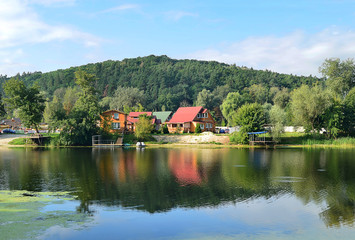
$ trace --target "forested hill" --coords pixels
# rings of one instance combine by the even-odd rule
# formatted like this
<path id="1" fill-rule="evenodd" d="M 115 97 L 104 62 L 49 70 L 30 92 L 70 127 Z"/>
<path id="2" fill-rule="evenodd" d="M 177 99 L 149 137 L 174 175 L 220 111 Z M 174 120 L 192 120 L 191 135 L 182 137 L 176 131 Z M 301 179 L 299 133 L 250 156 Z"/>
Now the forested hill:
<path id="1" fill-rule="evenodd" d="M 284 87 L 290 90 L 298 87 L 302 84 L 311 84 L 319 79 L 311 76 L 307 77 L 282 74 L 269 71 L 255 70 L 247 68 L 224 64 L 213 61 L 179 60 L 172 59 L 166 56 L 152 56 L 141 57 L 116 61 L 111 60 L 99 63 L 92 64 L 44 73 L 39 72 L 16 75 L 28 85 L 30 85 L 36 82 L 41 86 L 42 90 L 47 92 L 50 97 L 57 88 L 72 86 L 74 85 L 74 73 L 79 67 L 89 73 L 95 74 L 97 78 L 96 87 L 101 97 L 112 96 L 117 87 L 135 87 L 143 90 L 146 97 L 144 107 L 148 110 L 160 110 L 163 105 L 170 110 L 176 110 L 182 103 L 187 104 L 193 104 L 196 100 L 198 94 L 201 90 L 206 89 L 212 92 L 219 86 L 222 86 L 229 91 L 241 91 L 255 84 L 260 84 L 267 88 L 276 87 Z M 5 81 L 8 77 L 0 76 L 1 84 Z"/>

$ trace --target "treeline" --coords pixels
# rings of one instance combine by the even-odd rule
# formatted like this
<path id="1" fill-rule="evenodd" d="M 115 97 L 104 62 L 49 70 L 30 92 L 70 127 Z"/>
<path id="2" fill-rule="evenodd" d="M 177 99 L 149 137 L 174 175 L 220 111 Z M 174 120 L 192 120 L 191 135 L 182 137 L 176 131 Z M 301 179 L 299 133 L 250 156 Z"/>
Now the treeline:
<path id="1" fill-rule="evenodd" d="M 301 86 L 302 84 L 311 85 L 320 79 L 310 76 L 306 77 L 275 73 L 267 70 L 257 70 L 220 63 L 213 61 L 181 60 L 172 59 L 166 56 L 152 56 L 125 59 L 121 61 L 108 61 L 44 73 L 39 72 L 19 74 L 15 77 L 21 80 L 28 86 L 37 83 L 51 101 L 56 89 L 63 88 L 74 87 L 75 72 L 79 69 L 96 76 L 96 80 L 94 86 L 98 92 L 99 100 L 108 97 L 113 97 L 117 89 L 121 87 L 125 88 L 132 87 L 144 92 L 144 98 L 140 102 L 144 109 L 157 111 L 163 109 L 175 111 L 180 106 L 191 106 L 195 104 L 199 93 L 205 89 L 217 96 L 218 87 L 223 87 L 223 94 L 228 94 L 228 92 L 240 92 L 254 85 L 261 85 L 268 90 L 273 87 L 284 88 L 292 90 Z M 10 77 L 0 75 L 0 83 L 1 85 Z M 219 107 L 222 101 L 218 101 L 211 105 L 212 108 Z M 221 96 L 222 100 L 226 96 Z"/>

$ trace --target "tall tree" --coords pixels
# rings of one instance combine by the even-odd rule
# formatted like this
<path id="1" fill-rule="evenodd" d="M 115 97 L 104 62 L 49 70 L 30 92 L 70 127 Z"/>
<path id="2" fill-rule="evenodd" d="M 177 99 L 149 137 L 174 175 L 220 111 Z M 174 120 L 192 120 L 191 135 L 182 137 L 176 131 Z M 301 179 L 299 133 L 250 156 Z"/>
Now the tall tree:
<path id="1" fill-rule="evenodd" d="M 63 129 L 61 133 L 61 140 L 63 144 L 70 145 L 90 145 L 92 136 L 98 133 L 99 127 L 98 129 L 97 123 L 101 110 L 99 106 L 99 101 L 97 96 L 97 92 L 94 86 L 94 82 L 96 81 L 96 78 L 93 74 L 89 74 L 82 70 L 78 70 L 75 74 L 76 82 L 79 87 L 80 87 L 81 91 L 78 96 L 78 99 L 75 104 L 73 109 L 68 116 L 68 117 L 63 123 Z"/>
<path id="2" fill-rule="evenodd" d="M 201 106 L 210 110 L 212 110 L 214 101 L 213 94 L 208 90 L 204 89 L 198 94 L 195 106 Z"/>
<path id="3" fill-rule="evenodd" d="M 44 97 L 40 93 L 39 86 L 35 85 L 31 87 L 26 87 L 23 81 L 13 78 L 6 82 L 3 86 L 4 91 L 6 95 L 5 101 L 8 105 L 9 109 L 19 109 L 19 115 L 23 124 L 27 127 L 31 127 L 35 128 L 37 133 L 39 133 L 38 125 L 41 121 L 43 116 L 43 112 L 45 108 L 45 101 Z"/>
<path id="4" fill-rule="evenodd" d="M 139 104 L 143 105 L 145 101 L 145 96 L 144 91 L 139 90 L 138 88 L 130 87 L 118 87 L 115 91 L 113 97 L 111 98 L 110 107 L 112 109 L 120 110 L 122 111 L 124 107 L 124 106 L 131 107 L 137 106 Z"/>
<path id="5" fill-rule="evenodd" d="M 226 120 L 228 121 L 228 125 L 233 126 L 237 125 L 236 124 L 235 119 L 236 112 L 240 106 L 241 107 L 244 103 L 244 102 L 241 95 L 237 92 L 232 92 L 227 95 L 227 96 L 220 107 L 223 115 Z"/>
<path id="6" fill-rule="evenodd" d="M 347 134 L 355 135 L 355 87 L 353 88 L 352 88 L 346 97 L 344 101 L 344 121 L 343 125 L 344 129 Z"/>
<path id="7" fill-rule="evenodd" d="M 294 90 L 291 95 L 291 105 L 292 113 L 294 118 L 294 122 L 303 126 L 307 130 L 314 130 L 318 129 L 321 125 L 318 121 L 322 118 L 321 117 L 332 104 L 332 96 L 329 91 L 325 90 L 319 85 L 312 87 L 306 85 L 303 85 L 299 88 Z"/>
<path id="8" fill-rule="evenodd" d="M 349 59 L 342 61 L 338 58 L 333 59 L 326 59 L 322 65 L 319 70 L 326 79 L 326 83 L 329 88 L 334 92 L 339 95 L 344 99 L 349 91 L 355 86 L 355 66 L 354 59 Z"/>

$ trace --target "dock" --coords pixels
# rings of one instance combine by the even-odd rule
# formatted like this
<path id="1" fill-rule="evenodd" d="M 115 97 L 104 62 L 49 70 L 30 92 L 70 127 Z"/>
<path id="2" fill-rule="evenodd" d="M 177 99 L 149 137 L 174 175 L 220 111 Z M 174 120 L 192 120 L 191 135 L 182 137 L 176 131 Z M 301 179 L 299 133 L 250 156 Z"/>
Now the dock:
<path id="1" fill-rule="evenodd" d="M 117 140 L 108 140 L 102 139 L 102 136 L 100 135 L 95 135 L 93 136 L 92 137 L 92 146 L 95 147 L 122 147 L 123 145 L 123 134 L 122 137 L 118 137 Z"/>
<path id="2" fill-rule="evenodd" d="M 253 146 L 258 145 L 262 145 L 267 147 L 268 146 L 273 146 L 277 143 L 274 141 L 273 141 L 271 137 L 266 137 L 267 131 L 262 131 L 260 132 L 250 132 L 248 133 L 249 137 L 249 145 Z"/>
<path id="3" fill-rule="evenodd" d="M 44 136 L 40 134 L 35 134 L 30 136 L 24 137 L 27 139 L 31 139 L 32 141 L 33 142 L 37 144 L 38 145 L 42 145 L 45 140 L 50 138 L 50 136 Z"/>

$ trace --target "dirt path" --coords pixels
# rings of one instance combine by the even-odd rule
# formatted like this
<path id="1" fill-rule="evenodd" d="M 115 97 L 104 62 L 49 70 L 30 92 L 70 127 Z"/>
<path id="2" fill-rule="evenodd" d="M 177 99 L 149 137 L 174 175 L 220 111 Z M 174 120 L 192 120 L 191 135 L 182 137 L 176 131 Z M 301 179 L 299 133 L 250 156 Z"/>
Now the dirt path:
<path id="1" fill-rule="evenodd" d="M 14 139 L 24 137 L 27 135 L 17 134 L 1 134 L 0 137 L 0 145 L 8 145 L 8 143 Z"/>

